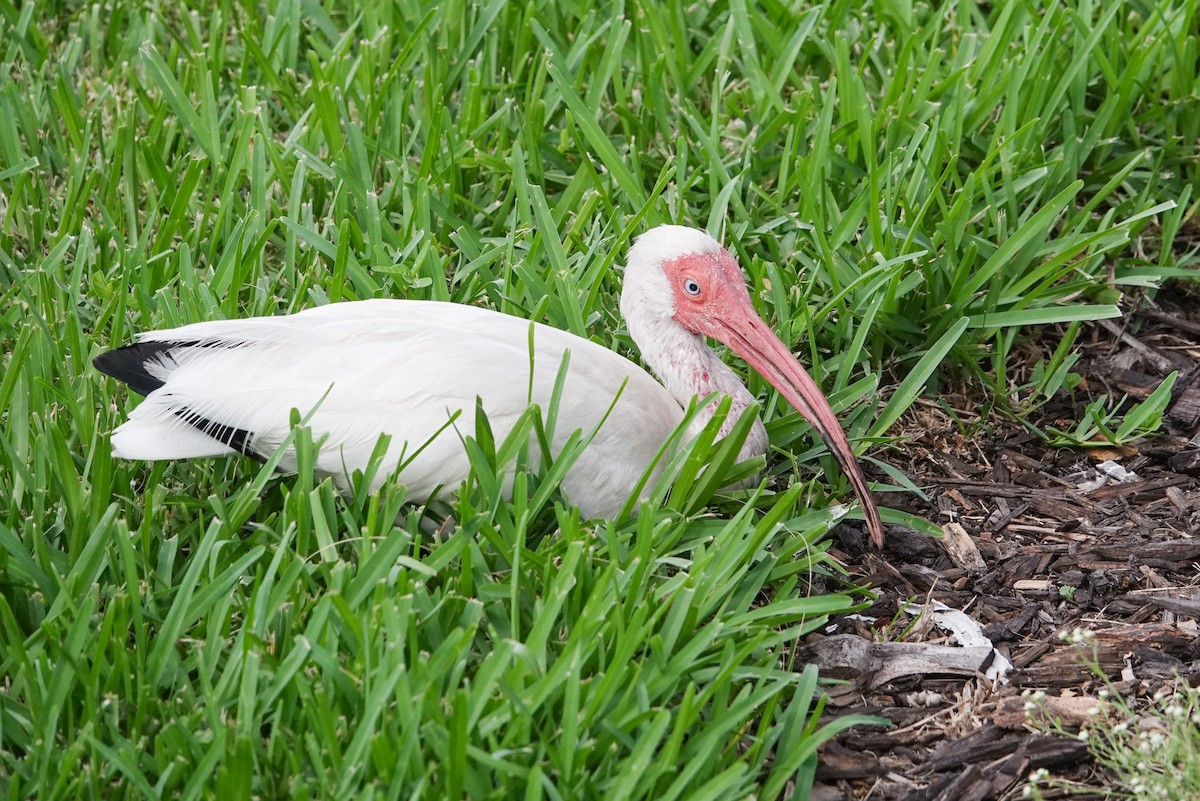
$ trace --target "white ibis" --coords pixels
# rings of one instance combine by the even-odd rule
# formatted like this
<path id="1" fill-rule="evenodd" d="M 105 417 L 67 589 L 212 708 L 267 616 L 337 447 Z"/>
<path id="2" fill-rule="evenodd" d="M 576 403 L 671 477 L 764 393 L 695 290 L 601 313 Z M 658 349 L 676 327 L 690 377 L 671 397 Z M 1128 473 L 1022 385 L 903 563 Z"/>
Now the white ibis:
<path id="1" fill-rule="evenodd" d="M 767 379 L 810 422 L 840 462 L 859 497 L 873 542 L 882 546 L 883 525 L 855 455 L 826 399 L 801 365 L 754 311 L 739 264 L 717 241 L 702 231 L 668 224 L 644 233 L 629 250 L 620 305 L 631 335 L 662 385 L 637 365 L 605 347 L 557 329 L 479 307 L 413 300 L 370 300 L 332 304 L 284 316 L 205 322 L 139 334 L 136 344 L 100 354 L 94 365 L 147 398 L 111 436 L 115 457 L 150 460 L 221 456 L 239 452 L 262 459 L 274 452 L 288 435 L 292 408 L 306 414 L 315 439 L 323 441 L 315 467 L 345 487 L 348 474 L 365 467 L 382 433 L 392 438 L 379 474 L 386 475 L 411 458 L 399 475 L 414 499 L 428 498 L 440 488 L 458 486 L 468 474 L 468 459 L 459 437 L 474 435 L 474 407 L 479 397 L 498 440 L 505 436 L 531 401 L 547 407 L 565 351 L 570 352 L 553 447 L 560 448 L 573 430 L 590 431 L 613 410 L 561 483 L 563 490 L 588 518 L 617 514 L 694 397 L 731 395 L 731 409 L 722 436 L 755 399 L 731 369 L 704 343 L 707 335 L 725 344 Z M 757 419 L 740 453 L 743 459 L 766 453 L 767 437 Z M 691 425 L 698 431 L 712 414 L 713 403 Z M 283 469 L 296 466 L 285 453 Z M 532 378 L 529 338 L 533 326 Z"/>

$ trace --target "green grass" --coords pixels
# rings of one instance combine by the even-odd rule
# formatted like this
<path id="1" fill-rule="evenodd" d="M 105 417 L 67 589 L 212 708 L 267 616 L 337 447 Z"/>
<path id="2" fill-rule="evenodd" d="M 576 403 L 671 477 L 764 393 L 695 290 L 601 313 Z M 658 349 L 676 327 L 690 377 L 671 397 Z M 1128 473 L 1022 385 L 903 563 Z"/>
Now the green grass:
<path id="1" fill-rule="evenodd" d="M 877 441 L 948 365 L 974 375 L 999 398 L 1056 389 L 1070 353 L 1052 356 L 1031 389 L 1008 377 L 1005 360 L 1023 327 L 1112 316 L 1121 293 L 1187 274 L 1197 255 L 1170 246 L 1197 214 L 1200 24 L 1195 3 L 829 3 L 818 5 L 552 2 L 240 3 L 0 3 L 0 788 L 8 797 L 769 798 L 805 794 L 822 730 L 816 676 L 788 656 L 797 637 L 855 598 L 810 592 L 841 587 L 821 541 L 834 522 L 815 463 L 833 464 L 802 422 L 754 376 L 774 446 L 761 490 L 720 500 L 720 515 L 699 514 L 716 481 L 692 483 L 634 521 L 583 525 L 555 495 L 553 474 L 531 469 L 512 504 L 496 502 L 494 475 L 504 456 L 480 445 L 474 477 L 444 531 L 404 504 L 400 487 L 343 500 L 307 473 L 279 480 L 250 462 L 218 461 L 153 466 L 113 462 L 105 438 L 135 400 L 90 369 L 91 356 L 139 330 L 222 316 L 286 312 L 329 301 L 387 295 L 483 303 L 633 351 L 616 315 L 620 257 L 634 234 L 665 220 L 699 225 L 719 234 L 746 266 L 761 311 L 809 363 L 858 442 Z M 885 370 L 908 378 L 877 405 Z"/>

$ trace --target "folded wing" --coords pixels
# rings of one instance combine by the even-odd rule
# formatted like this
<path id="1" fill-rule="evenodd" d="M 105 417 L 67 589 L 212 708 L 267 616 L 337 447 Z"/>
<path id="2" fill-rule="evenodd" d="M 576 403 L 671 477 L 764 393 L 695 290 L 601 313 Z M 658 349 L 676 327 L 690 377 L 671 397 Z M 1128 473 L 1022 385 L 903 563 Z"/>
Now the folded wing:
<path id="1" fill-rule="evenodd" d="M 344 483 L 349 474 L 366 466 L 381 434 L 391 435 L 384 474 L 422 450 L 400 476 L 415 497 L 426 497 L 441 486 L 455 486 L 467 476 L 468 463 L 460 438 L 473 435 L 476 398 L 480 397 L 496 435 L 503 438 L 530 401 L 547 406 L 564 352 L 570 351 L 570 366 L 559 412 L 556 447 L 574 430 L 597 426 L 620 391 L 617 407 L 564 486 L 585 512 L 606 513 L 621 502 L 682 416 L 678 403 L 643 370 L 602 346 L 546 326 L 476 307 L 424 301 L 375 300 L 326 305 L 289 316 L 200 323 L 141 335 L 136 344 L 100 356 L 96 367 L 126 382 L 147 398 L 112 435 L 115 456 L 155 460 L 244 453 L 262 459 L 272 454 L 288 434 L 292 409 L 300 412 L 321 444 L 317 468 Z M 531 324 L 534 344 L 532 377 L 529 340 Z M 282 467 L 295 467 L 288 453 Z"/>

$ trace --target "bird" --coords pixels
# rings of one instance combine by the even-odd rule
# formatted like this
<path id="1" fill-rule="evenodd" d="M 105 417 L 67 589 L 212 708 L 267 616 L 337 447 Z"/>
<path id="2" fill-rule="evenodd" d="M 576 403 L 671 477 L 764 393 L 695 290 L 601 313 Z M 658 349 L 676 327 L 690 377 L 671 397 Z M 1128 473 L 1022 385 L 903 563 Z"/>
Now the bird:
<path id="1" fill-rule="evenodd" d="M 586 519 L 617 516 L 648 469 L 659 470 L 660 451 L 696 399 L 710 399 L 689 422 L 688 437 L 703 429 L 725 395 L 731 405 L 719 435 L 727 435 L 743 412 L 758 402 L 736 373 L 707 345 L 706 337 L 723 343 L 774 386 L 809 422 L 839 462 L 858 497 L 873 544 L 882 548 L 885 529 L 852 447 L 819 387 L 753 308 L 744 273 L 735 257 L 706 231 L 679 225 L 660 225 L 638 236 L 627 252 L 619 306 L 628 331 L 653 375 L 612 349 L 556 328 L 479 306 L 425 300 L 371 299 L 331 303 L 284 315 L 200 322 L 137 334 L 134 343 L 97 355 L 93 365 L 145 398 L 110 435 L 114 457 L 133 460 L 167 460 L 244 454 L 264 461 L 284 444 L 296 409 L 321 444 L 314 468 L 348 491 L 352 472 L 366 468 L 382 434 L 390 437 L 373 489 L 395 470 L 413 500 L 428 499 L 444 488 L 456 488 L 468 477 L 470 462 L 461 438 L 474 435 L 477 401 L 499 442 L 533 403 L 548 407 L 564 355 L 568 354 L 551 448 L 558 452 L 573 431 L 596 432 L 560 483 L 564 494 Z M 757 415 L 738 456 L 743 460 L 767 453 L 766 430 Z M 295 454 L 289 450 L 280 455 L 279 469 L 295 470 Z"/>

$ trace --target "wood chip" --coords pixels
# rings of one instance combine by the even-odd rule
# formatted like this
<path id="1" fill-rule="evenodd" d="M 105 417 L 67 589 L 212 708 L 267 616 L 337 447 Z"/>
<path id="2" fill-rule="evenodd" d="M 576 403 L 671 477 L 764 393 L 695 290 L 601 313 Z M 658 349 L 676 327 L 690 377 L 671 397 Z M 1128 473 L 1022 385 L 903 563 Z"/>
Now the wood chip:
<path id="1" fill-rule="evenodd" d="M 833 740 L 822 747 L 817 770 L 818 780 L 845 779 L 858 779 L 876 775 L 882 770 L 877 756 L 868 752 L 846 748 Z"/>
<path id="2" fill-rule="evenodd" d="M 1128 560 L 1134 557 L 1141 561 L 1155 559 L 1174 562 L 1181 561 L 1191 561 L 1200 558 L 1200 540 L 1176 540 L 1172 541 L 1132 543 L 1104 545 L 1097 546 L 1093 551 L 1103 558 L 1114 560 Z"/>
<path id="3" fill-rule="evenodd" d="M 1145 496 L 1153 494 L 1160 494 L 1165 495 L 1165 491 L 1168 487 L 1191 483 L 1191 479 L 1185 475 L 1174 475 L 1148 481 L 1137 481 L 1121 484 L 1112 484 L 1101 487 L 1088 493 L 1093 500 L 1101 502 L 1117 498 L 1124 498 L 1134 496 Z"/>
<path id="4" fill-rule="evenodd" d="M 942 525 L 943 535 L 942 542 L 951 560 L 959 567 L 973 575 L 983 573 L 987 567 L 974 541 L 960 523 L 953 522 Z"/>
<path id="5" fill-rule="evenodd" d="M 1013 589 L 1022 592 L 1047 592 L 1051 590 L 1053 586 L 1051 580 L 1041 579 L 1024 579 L 1014 582 Z"/>
<path id="6" fill-rule="evenodd" d="M 1161 312 L 1154 309 L 1145 308 L 1136 310 L 1137 315 L 1152 319 L 1193 334 L 1200 334 L 1200 324 L 1182 317 Z"/>
<path id="7" fill-rule="evenodd" d="M 1054 648 L 1030 663 L 1026 664 L 1018 675 L 1020 684 L 1055 689 L 1076 687 L 1095 678 L 1094 665 L 1111 678 L 1120 675 L 1127 665 L 1127 656 L 1145 649 L 1177 659 L 1189 658 L 1196 641 L 1189 633 L 1174 625 L 1148 622 L 1134 625 L 1120 625 L 1096 631 L 1091 647 L 1084 649 L 1063 645 Z M 1023 661 L 1018 657 L 1015 662 Z"/>
<path id="8" fill-rule="evenodd" d="M 1191 618 L 1195 620 L 1200 620 L 1200 597 L 1179 597 L 1149 595 L 1142 598 L 1160 608 L 1181 616 Z"/>
<path id="9" fill-rule="evenodd" d="M 1167 589 L 1171 588 L 1175 585 L 1166 579 L 1151 567 L 1147 565 L 1143 565 L 1138 569 L 1141 574 L 1151 586 L 1157 589 Z"/>
<path id="10" fill-rule="evenodd" d="M 1192 476 L 1200 475 L 1200 449 L 1190 448 L 1173 456 L 1168 459 L 1168 467 L 1175 472 L 1181 473 Z"/>
<path id="11" fill-rule="evenodd" d="M 1065 692 L 1059 696 L 1047 696 L 1037 701 L 1022 697 L 1010 697 L 1002 699 L 994 712 L 993 719 L 997 726 L 1007 729 L 1023 729 L 1029 724 L 1039 724 L 1059 722 L 1065 727 L 1073 729 L 1081 726 L 1094 716 L 1099 708 L 1099 700 L 1092 697 L 1075 695 Z"/>
<path id="12" fill-rule="evenodd" d="M 1125 369 L 1118 369 L 1112 377 L 1114 385 L 1124 393 L 1137 400 L 1143 400 L 1151 395 L 1154 390 L 1161 382 L 1161 378 L 1153 376 L 1137 371 Z"/>
<path id="13" fill-rule="evenodd" d="M 1168 420 L 1193 431 L 1200 422 L 1200 374 L 1194 369 L 1178 382 L 1174 390 L 1175 397 L 1165 416 Z"/>
<path id="14" fill-rule="evenodd" d="M 1166 351 L 1157 350 L 1146 345 L 1123 329 L 1120 325 L 1111 320 L 1099 320 L 1098 325 L 1118 337 L 1149 364 L 1162 373 L 1166 374 L 1176 369 L 1188 367 L 1186 357 Z M 1176 360 L 1183 363 L 1179 364 Z"/>
<path id="15" fill-rule="evenodd" d="M 1042 656 L 1052 650 L 1052 646 L 1048 643 L 1043 641 L 1025 648 L 1019 653 L 1015 655 L 1012 660 L 1015 668 L 1022 669 L 1034 662 Z"/>
<path id="16" fill-rule="evenodd" d="M 807 660 L 820 666 L 824 675 L 864 682 L 873 689 L 901 677 L 919 675 L 976 675 L 992 657 L 993 649 L 987 646 L 959 647 L 920 643 L 894 642 L 873 642 L 857 635 L 847 634 L 827 637 L 805 647 Z"/>
<path id="17" fill-rule="evenodd" d="M 1185 514 L 1192 508 L 1192 503 L 1183 492 L 1176 487 L 1169 487 L 1166 491 L 1166 496 L 1181 514 Z"/>

